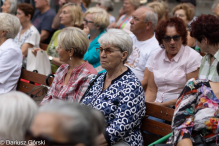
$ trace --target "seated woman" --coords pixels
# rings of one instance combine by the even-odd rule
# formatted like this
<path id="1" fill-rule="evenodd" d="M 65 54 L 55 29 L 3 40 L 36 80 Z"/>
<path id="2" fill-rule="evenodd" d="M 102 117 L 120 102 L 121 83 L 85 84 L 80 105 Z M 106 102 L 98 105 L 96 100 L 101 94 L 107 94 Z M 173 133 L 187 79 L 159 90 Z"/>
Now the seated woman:
<path id="1" fill-rule="evenodd" d="M 94 65 L 93 66 L 97 71 L 98 72 L 102 72 L 103 70 L 103 69 L 100 65 L 100 60 L 99 53 L 95 49 L 100 47 L 100 44 L 98 42 L 98 40 L 102 34 L 103 34 L 107 31 L 105 31 L 109 24 L 109 17 L 107 13 L 104 9 L 96 7 L 92 7 L 94 8 L 90 8 L 86 11 L 83 24 L 84 24 L 84 32 L 87 34 L 89 34 L 89 38 L 90 42 L 89 47 L 85 55 L 84 56 L 84 60 L 87 60 L 90 64 Z"/>
<path id="2" fill-rule="evenodd" d="M 101 65 L 107 72 L 103 73 L 98 76 L 94 76 L 86 93 L 82 99 L 82 103 L 89 106 L 102 112 L 107 122 L 106 130 L 103 134 L 98 137 L 98 145 L 112 145 L 116 144 L 120 146 L 133 145 L 143 146 L 143 139 L 140 131 L 141 121 L 145 114 L 146 107 L 145 107 L 143 87 L 138 79 L 132 71 L 124 65 L 128 57 L 132 52 L 132 40 L 128 34 L 121 30 L 115 29 L 109 29 L 107 33 L 103 34 L 98 40 L 101 45 L 98 51 L 100 51 L 100 55 Z"/>
<path id="3" fill-rule="evenodd" d="M 186 47 L 187 41 L 187 33 L 186 28 L 181 18 L 174 17 L 162 22 L 157 26 L 156 33 L 156 37 L 159 43 L 163 49 L 154 54 L 150 60 L 149 64 L 147 67 L 149 71 L 148 86 L 145 95 L 145 100 L 148 102 L 154 102 L 162 106 L 166 106 L 175 105 L 176 100 L 183 88 L 185 84 L 189 79 L 198 77 L 198 73 L 201 61 L 201 57 L 199 53 L 187 46 Z"/>
<path id="4" fill-rule="evenodd" d="M 110 28 L 116 28 L 121 29 L 130 34 L 133 33 L 130 30 L 130 22 L 132 18 L 132 15 L 136 9 L 140 6 L 140 1 L 138 0 L 124 0 L 123 6 L 121 10 L 120 11 L 119 17 L 117 18 L 120 18 L 115 21 L 117 21 L 116 23 L 112 23 L 109 27 Z"/>
<path id="5" fill-rule="evenodd" d="M 190 34 L 190 30 L 188 25 L 190 21 L 192 21 L 195 14 L 194 8 L 193 10 L 188 4 L 184 3 L 183 3 L 181 4 L 180 4 L 173 8 L 173 15 L 182 19 L 183 20 L 186 27 L 187 33 L 187 46 L 191 47 L 191 48 L 195 49 L 196 44 L 195 39 L 196 38 L 191 37 Z"/>
<path id="6" fill-rule="evenodd" d="M 1 63 L 0 72 L 0 94 L 9 92 L 16 89 L 17 83 L 20 76 L 22 64 L 23 59 L 21 50 L 13 40 L 18 33 L 20 28 L 20 23 L 18 18 L 17 17 L 10 14 L 4 13 L 0 13 L 0 26 L 1 24 L 0 31 L 0 65 Z"/>
<path id="7" fill-rule="evenodd" d="M 93 75 L 97 74 L 96 70 L 86 61 L 82 60 L 84 55 L 87 50 L 89 43 L 89 41 L 87 37 L 84 33 L 83 31 L 78 28 L 74 27 L 68 27 L 63 30 L 62 30 L 58 36 L 58 44 L 57 53 L 58 51 L 60 61 L 64 62 L 66 64 L 61 65 L 57 71 L 56 72 L 55 77 L 49 90 L 47 94 L 41 103 L 41 105 L 47 102 L 54 100 L 64 100 L 72 102 L 76 101 L 77 102 L 79 101 L 85 92 L 91 79 Z"/>
<path id="8" fill-rule="evenodd" d="M 199 78 L 202 79 L 207 79 L 214 82 L 219 82 L 219 77 L 217 73 L 216 67 L 219 61 L 219 38 L 219 32 L 217 31 L 219 28 L 219 22 L 218 18 L 212 15 L 203 15 L 199 17 L 191 24 L 192 31 L 191 32 L 191 36 L 195 38 L 197 41 L 197 45 L 201 48 L 201 52 L 207 54 L 202 58 L 201 63 L 201 64 L 199 72 Z"/>
<path id="9" fill-rule="evenodd" d="M 30 97 L 25 94 L 21 92 L 18 92 L 14 91 L 12 92 L 0 95 L 0 136 L 1 140 L 5 140 L 16 141 L 20 142 L 25 140 L 25 136 L 26 132 L 30 127 L 35 115 L 37 114 L 37 104 Z M 4 146 L 10 145 L 5 143 L 6 144 L 2 143 L 0 144 Z M 26 145 L 21 143 L 20 143 L 20 145 Z M 12 145 L 17 146 L 14 144 L 9 144 Z"/>
<path id="10" fill-rule="evenodd" d="M 1 7 L 3 13 L 8 13 L 14 15 L 16 14 L 17 6 L 17 1 L 19 0 L 5 0 L 2 6 Z"/>
<path id="11" fill-rule="evenodd" d="M 15 15 L 19 18 L 21 25 L 21 27 L 19 32 L 15 38 L 14 40 L 21 49 L 23 56 L 23 67 L 26 68 L 27 60 L 28 47 L 29 48 L 37 48 L 39 47 L 40 39 L 40 35 L 36 27 L 31 24 L 31 20 L 34 14 L 34 10 L 35 11 L 32 5 L 26 3 L 22 3 L 17 6 L 17 15 Z"/>
<path id="12" fill-rule="evenodd" d="M 82 28 L 83 18 L 83 14 L 80 6 L 76 4 L 72 3 L 68 3 L 63 6 L 61 11 L 60 18 L 61 18 L 60 23 L 64 25 L 66 27 L 64 28 L 71 27 L 75 27 Z M 58 52 L 56 50 L 58 47 L 57 39 L 59 34 L 62 30 L 57 30 L 53 35 L 49 44 L 47 50 L 48 57 L 51 62 L 51 67 L 52 73 L 55 73 L 58 68 L 64 63 L 59 60 Z M 42 49 L 39 48 L 37 48 L 33 50 L 33 52 L 36 56 L 36 52 Z"/>
<path id="13" fill-rule="evenodd" d="M 206 138 L 213 139 L 207 143 L 212 143 L 216 145 L 216 137 L 218 129 L 219 120 L 218 116 L 219 110 L 219 83 L 212 82 L 206 79 L 205 80 L 199 79 L 190 79 L 187 83 L 179 97 L 177 101 L 173 118 L 172 122 L 172 126 L 173 134 L 170 138 L 168 142 L 169 144 L 173 144 L 177 146 L 193 146 L 191 138 L 193 134 L 197 135 L 200 134 Z M 219 75 L 219 63 L 216 70 Z"/>

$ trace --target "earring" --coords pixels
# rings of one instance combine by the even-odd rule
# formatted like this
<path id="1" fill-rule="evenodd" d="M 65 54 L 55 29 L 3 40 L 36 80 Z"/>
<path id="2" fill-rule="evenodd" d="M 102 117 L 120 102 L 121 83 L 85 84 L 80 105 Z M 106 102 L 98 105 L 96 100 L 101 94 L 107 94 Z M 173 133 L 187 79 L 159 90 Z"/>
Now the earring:
<path id="1" fill-rule="evenodd" d="M 70 55 L 70 59 L 71 61 L 71 57 Z"/>

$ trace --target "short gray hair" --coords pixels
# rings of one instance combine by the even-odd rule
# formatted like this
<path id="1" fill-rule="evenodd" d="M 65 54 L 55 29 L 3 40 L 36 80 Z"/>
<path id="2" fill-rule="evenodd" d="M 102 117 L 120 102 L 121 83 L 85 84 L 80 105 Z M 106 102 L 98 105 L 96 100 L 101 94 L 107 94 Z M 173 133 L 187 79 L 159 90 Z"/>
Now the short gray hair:
<path id="1" fill-rule="evenodd" d="M 15 91 L 0 95 L 0 137 L 5 139 L 12 140 L 25 140 L 25 134 L 26 132 L 29 128 L 35 115 L 37 112 L 37 106 L 35 102 L 30 97 L 23 93 Z"/>
<path id="2" fill-rule="evenodd" d="M 78 143 L 82 143 L 86 146 L 94 146 L 96 137 L 104 132 L 105 122 L 103 115 L 98 111 L 87 106 L 78 104 L 79 103 L 73 103 L 62 101 L 56 101 L 54 102 L 46 104 L 39 108 L 39 113 L 51 113 L 59 115 L 64 117 L 60 119 L 63 135 L 69 140 L 68 142 Z"/>
<path id="3" fill-rule="evenodd" d="M 10 6 L 9 13 L 15 15 L 17 10 L 17 0 L 10 0 Z"/>
<path id="4" fill-rule="evenodd" d="M 214 10 L 217 6 L 219 4 L 219 0 L 215 0 L 212 6 L 212 10 Z"/>
<path id="5" fill-rule="evenodd" d="M 108 45 L 120 48 L 122 52 L 127 51 L 128 53 L 127 57 L 124 61 L 123 63 L 125 63 L 126 62 L 128 57 L 131 55 L 133 48 L 132 49 L 133 45 L 133 42 L 131 38 L 127 33 L 122 30 L 118 29 L 109 29 L 107 32 L 102 35 L 101 36 L 98 40 L 98 42 L 102 45 Z"/>
<path id="6" fill-rule="evenodd" d="M 74 27 L 67 27 L 62 30 L 58 36 L 57 41 L 58 41 L 58 45 L 62 47 L 67 51 L 71 51 L 69 50 L 74 49 L 74 53 L 72 57 L 74 57 L 83 58 L 89 46 L 89 40 L 88 38 L 82 30 L 78 28 Z"/>
<path id="7" fill-rule="evenodd" d="M 147 22 L 151 21 L 152 23 L 153 28 L 155 29 L 157 24 L 158 19 L 158 15 L 154 9 L 150 7 L 146 6 L 142 7 L 145 8 L 149 10 L 150 11 L 147 11 L 145 19 L 145 22 Z"/>
<path id="8" fill-rule="evenodd" d="M 19 19 L 15 16 L 11 14 L 4 13 L 0 13 L 0 26 L 1 24 L 0 30 L 7 31 L 7 32 L 5 36 L 5 38 L 9 39 L 10 38 L 14 39 L 18 33 L 20 29 L 20 23 Z"/>

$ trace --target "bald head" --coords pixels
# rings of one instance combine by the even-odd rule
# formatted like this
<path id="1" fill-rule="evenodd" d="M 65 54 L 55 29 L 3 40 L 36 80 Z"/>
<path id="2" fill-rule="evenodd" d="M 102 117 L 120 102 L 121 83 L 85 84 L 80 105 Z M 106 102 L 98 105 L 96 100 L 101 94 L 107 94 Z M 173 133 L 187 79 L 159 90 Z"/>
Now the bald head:
<path id="1" fill-rule="evenodd" d="M 151 23 L 152 21 L 152 25 L 155 30 L 157 24 L 158 18 L 158 16 L 156 12 L 153 8 L 146 6 L 144 6 L 139 8 L 135 11 L 138 11 L 144 15 L 144 22 L 146 22 L 146 23 L 150 21 Z"/>

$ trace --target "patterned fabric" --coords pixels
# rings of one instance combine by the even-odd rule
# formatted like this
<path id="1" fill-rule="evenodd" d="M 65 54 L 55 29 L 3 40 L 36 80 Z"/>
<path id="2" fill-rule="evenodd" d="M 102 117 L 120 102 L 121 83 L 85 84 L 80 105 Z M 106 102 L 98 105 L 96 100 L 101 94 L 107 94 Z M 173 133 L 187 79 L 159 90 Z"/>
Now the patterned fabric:
<path id="1" fill-rule="evenodd" d="M 207 79 L 214 82 L 219 82 L 219 75 L 218 75 L 216 67 L 219 61 L 219 49 L 216 54 L 214 56 L 215 60 L 213 62 L 211 66 L 210 63 L 210 54 L 205 55 L 202 59 L 201 62 L 201 64 L 199 72 L 199 78 L 202 79 Z"/>
<path id="2" fill-rule="evenodd" d="M 126 143 L 131 146 L 143 146 L 143 139 L 140 131 L 141 121 L 142 117 L 144 116 L 146 111 L 145 102 L 144 92 L 140 82 L 131 70 L 129 69 L 126 71 L 111 82 L 111 84 L 106 90 L 102 91 L 103 89 L 104 81 L 107 73 L 102 73 L 97 79 L 94 83 L 90 90 L 82 101 L 82 103 L 100 111 L 104 114 L 107 123 L 106 128 L 104 135 L 109 145 L 115 144 L 116 143 L 122 141 Z"/>
<path id="3" fill-rule="evenodd" d="M 206 138 L 211 137 L 209 136 L 215 135 L 219 119 L 219 107 L 218 109 L 219 100 L 215 95 L 212 90 L 209 83 L 209 80 L 205 80 L 197 79 L 197 80 L 193 78 L 188 81 L 184 89 L 180 95 L 177 101 L 172 123 L 173 136 L 170 138 L 168 143 L 173 143 L 175 146 L 181 140 L 185 138 L 190 138 L 192 133 L 200 133 Z"/>
<path id="4" fill-rule="evenodd" d="M 131 26 L 130 22 L 132 18 L 132 16 L 128 17 L 126 15 L 122 15 L 119 19 L 116 24 L 116 28 L 121 29 L 128 33 L 128 34 L 132 34 L 132 32 L 130 30 L 130 26 Z"/>
<path id="5" fill-rule="evenodd" d="M 87 62 L 86 62 L 81 65 L 76 67 L 73 69 L 68 82 L 67 85 L 64 85 L 64 80 L 67 73 L 69 69 L 69 65 L 68 64 L 64 64 L 60 66 L 55 75 L 55 77 L 49 90 L 47 94 L 41 103 L 41 105 L 49 101 L 58 100 L 66 100 L 71 102 L 76 101 L 80 101 L 81 98 L 85 92 L 88 86 L 90 81 L 95 74 L 97 74 L 96 70 Z"/>

